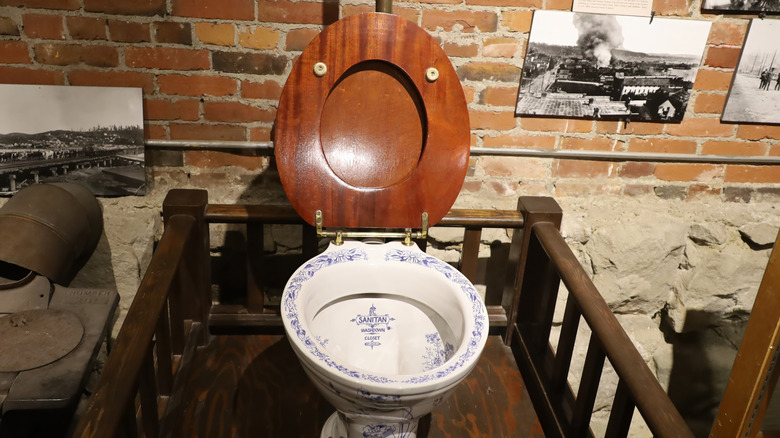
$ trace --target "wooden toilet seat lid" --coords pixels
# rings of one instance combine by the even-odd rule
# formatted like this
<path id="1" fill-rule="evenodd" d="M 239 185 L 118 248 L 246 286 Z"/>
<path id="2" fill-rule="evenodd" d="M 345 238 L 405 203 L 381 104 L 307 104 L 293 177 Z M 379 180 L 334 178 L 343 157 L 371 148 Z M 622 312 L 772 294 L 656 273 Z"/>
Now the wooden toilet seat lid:
<path id="1" fill-rule="evenodd" d="M 425 31 L 411 22 L 392 14 L 368 13 L 344 18 L 325 29 L 306 48 L 292 69 L 279 102 L 274 138 L 277 167 L 286 193 L 298 213 L 310 224 L 314 224 L 316 210 L 322 211 L 324 227 L 420 228 L 422 212 L 427 212 L 431 226 L 444 217 L 458 196 L 468 166 L 470 135 L 468 112 L 461 84 L 448 58 L 437 42 Z"/>

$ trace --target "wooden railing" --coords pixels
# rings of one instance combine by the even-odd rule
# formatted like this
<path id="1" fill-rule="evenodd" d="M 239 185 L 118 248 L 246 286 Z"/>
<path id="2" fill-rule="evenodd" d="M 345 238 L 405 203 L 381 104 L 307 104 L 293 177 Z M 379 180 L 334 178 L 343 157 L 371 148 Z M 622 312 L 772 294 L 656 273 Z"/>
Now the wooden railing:
<path id="1" fill-rule="evenodd" d="M 546 436 L 590 436 L 590 417 L 605 358 L 612 363 L 620 379 L 607 432 L 608 436 L 626 436 L 635 405 L 651 430 L 659 437 L 689 437 L 690 431 L 557 230 L 563 213 L 550 197 L 522 197 L 515 211 L 452 210 L 437 226 L 463 227 L 464 233 L 460 269 L 472 282 L 476 278 L 481 237 L 483 228 L 508 228 L 514 230 L 506 264 L 504 288 L 486 294 L 492 332 L 501 333 L 513 352 Z M 208 223 L 245 223 L 248 248 L 262 248 L 263 226 L 277 223 L 302 224 L 303 257 L 316 254 L 317 240 L 313 231 L 289 207 L 209 205 L 205 191 L 172 189 L 164 203 L 165 230 L 119 334 L 88 407 L 80 421 L 75 436 L 87 437 L 146 436 L 166 436 L 166 422 L 178 405 L 175 388 L 187 384 L 178 378 L 198 346 L 207 342 L 209 330 L 281 330 L 278 310 L 266 303 L 257 268 L 263 265 L 262 251 L 247 251 L 247 294 L 244 305 L 212 305 Z M 576 398 L 567 380 L 580 315 L 593 332 Z M 549 343 L 557 292 L 561 279 L 570 293 L 556 353 Z"/>

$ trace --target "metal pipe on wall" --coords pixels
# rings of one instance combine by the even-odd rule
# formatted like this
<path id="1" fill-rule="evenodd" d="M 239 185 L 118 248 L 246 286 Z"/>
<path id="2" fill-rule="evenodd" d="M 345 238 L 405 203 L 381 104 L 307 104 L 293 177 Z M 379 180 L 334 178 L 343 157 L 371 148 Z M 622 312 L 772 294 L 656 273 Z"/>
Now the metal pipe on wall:
<path id="1" fill-rule="evenodd" d="M 761 165 L 780 165 L 780 156 L 752 156 L 718 155 L 677 154 L 669 153 L 643 153 L 612 151 L 567 150 L 554 150 L 542 149 L 471 147 L 471 156 L 502 156 L 565 159 L 620 162 L 655 162 L 678 163 L 715 164 Z M 161 149 L 192 150 L 233 150 L 254 151 L 260 154 L 273 154 L 273 142 L 215 141 L 159 140 L 146 140 L 145 145 L 150 148 Z"/>
<path id="2" fill-rule="evenodd" d="M 376 3 L 376 12 L 391 13 L 392 13 L 392 0 L 377 0 Z"/>

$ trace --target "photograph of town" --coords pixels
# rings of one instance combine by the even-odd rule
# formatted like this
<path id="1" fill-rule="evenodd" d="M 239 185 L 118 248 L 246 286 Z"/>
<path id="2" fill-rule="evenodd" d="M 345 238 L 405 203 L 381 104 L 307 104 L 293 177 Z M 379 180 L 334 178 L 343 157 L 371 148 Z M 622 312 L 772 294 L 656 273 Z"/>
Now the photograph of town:
<path id="1" fill-rule="evenodd" d="M 719 11 L 762 12 L 780 12 L 780 0 L 703 0 L 702 9 L 705 10 Z"/>
<path id="2" fill-rule="evenodd" d="M 780 31 L 780 20 L 758 19 L 752 19 L 736 71 L 733 78 L 722 116 L 723 122 L 744 123 L 780 123 L 780 42 L 777 38 Z"/>
<path id="3" fill-rule="evenodd" d="M 684 115 L 709 32 L 710 22 L 691 20 L 656 18 L 652 21 L 645 17 L 576 13 L 564 11 L 535 11 L 518 93 L 515 115 L 536 115 L 599 119 L 625 119 L 640 121 L 680 122 Z"/>
<path id="4" fill-rule="evenodd" d="M 64 182 L 77 182 L 86 186 L 97 196 L 144 195 L 146 186 L 145 181 L 142 94 L 140 88 L 24 85 L 0 84 L 0 196 L 10 196 L 28 185 L 39 183 Z"/>

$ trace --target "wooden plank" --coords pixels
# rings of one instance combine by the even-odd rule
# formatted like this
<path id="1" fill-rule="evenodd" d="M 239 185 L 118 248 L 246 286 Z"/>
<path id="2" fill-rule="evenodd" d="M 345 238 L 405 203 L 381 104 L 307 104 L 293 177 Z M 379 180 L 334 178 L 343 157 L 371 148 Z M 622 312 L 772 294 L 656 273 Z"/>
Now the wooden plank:
<path id="1" fill-rule="evenodd" d="M 461 257 L 461 262 L 460 271 L 472 283 L 476 281 L 476 277 L 480 244 L 482 231 L 481 228 L 468 227 L 465 229 Z"/>
<path id="2" fill-rule="evenodd" d="M 631 425 L 635 404 L 626 384 L 619 380 L 614 398 L 607 427 L 604 438 L 625 438 L 628 434 Z"/>
<path id="3" fill-rule="evenodd" d="M 571 437 L 587 437 L 592 436 L 590 429 L 590 421 L 592 414 L 594 404 L 597 396 L 601 377 L 605 360 L 605 353 L 601 347 L 600 342 L 595 336 L 592 335 L 586 355 L 571 422 Z"/>
<path id="4" fill-rule="evenodd" d="M 736 357 L 723 398 L 710 435 L 711 438 L 728 438 L 738 436 L 756 436 L 759 432 L 761 424 L 778 378 L 777 358 L 780 353 L 780 236 L 779 234 L 771 254 L 755 300 L 744 336 Z"/>
<path id="5" fill-rule="evenodd" d="M 199 351 L 183 378 L 186 384 L 178 411 L 181 417 L 171 432 L 173 436 L 202 437 L 264 436 L 307 437 L 319 436 L 322 425 L 334 410 L 312 385 L 285 337 L 261 336 L 215 336 L 206 348 Z M 475 370 L 459 385 L 451 397 L 437 407 L 431 416 L 420 421 L 420 435 L 432 438 L 480 436 L 497 437 L 540 438 L 544 436 L 509 348 L 504 346 L 499 337 L 491 336 Z"/>

